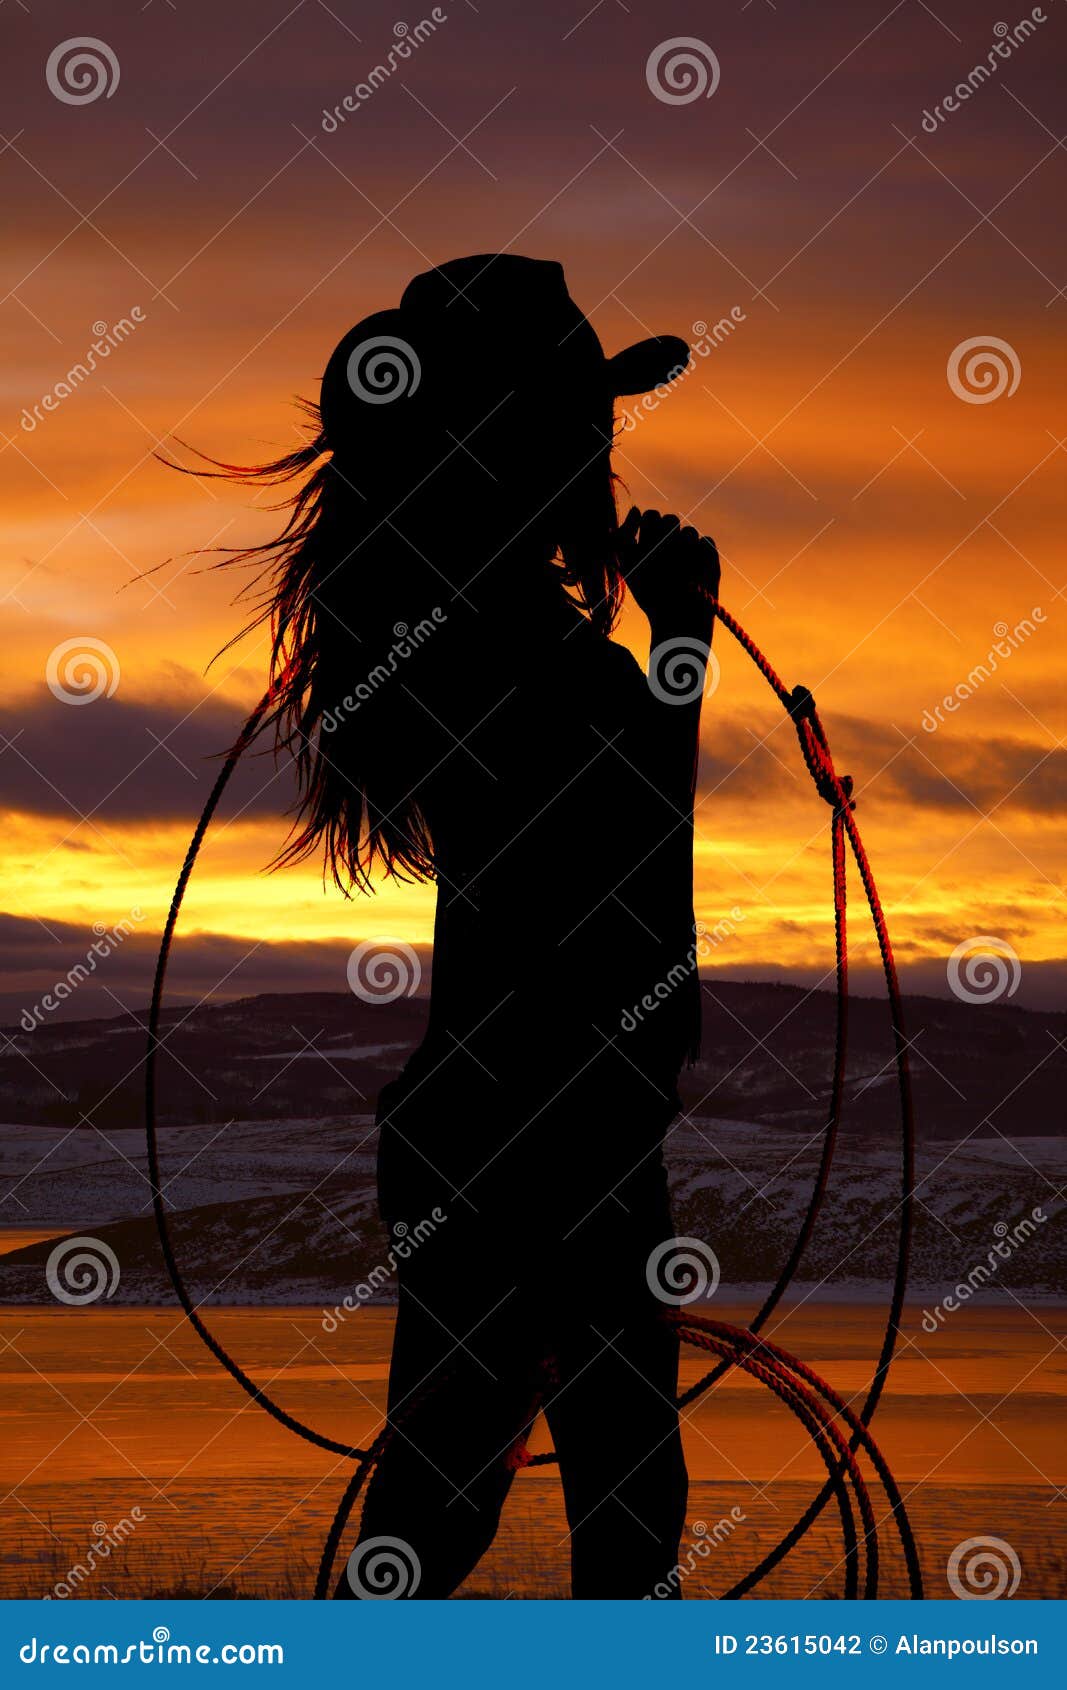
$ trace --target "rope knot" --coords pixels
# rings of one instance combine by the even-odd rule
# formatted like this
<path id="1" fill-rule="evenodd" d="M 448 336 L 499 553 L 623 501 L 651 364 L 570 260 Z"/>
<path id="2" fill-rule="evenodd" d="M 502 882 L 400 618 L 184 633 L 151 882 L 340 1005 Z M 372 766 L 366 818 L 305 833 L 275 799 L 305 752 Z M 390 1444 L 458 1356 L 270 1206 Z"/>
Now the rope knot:
<path id="1" fill-rule="evenodd" d="M 827 737 L 810 689 L 798 684 L 787 697 L 786 708 L 795 725 L 804 760 L 819 794 L 837 814 L 854 810 L 853 781 L 850 775 L 839 776 L 835 768 Z"/>
<path id="2" fill-rule="evenodd" d="M 794 723 L 798 725 L 803 720 L 818 721 L 813 693 L 805 685 L 797 684 L 788 696 L 786 707 Z"/>

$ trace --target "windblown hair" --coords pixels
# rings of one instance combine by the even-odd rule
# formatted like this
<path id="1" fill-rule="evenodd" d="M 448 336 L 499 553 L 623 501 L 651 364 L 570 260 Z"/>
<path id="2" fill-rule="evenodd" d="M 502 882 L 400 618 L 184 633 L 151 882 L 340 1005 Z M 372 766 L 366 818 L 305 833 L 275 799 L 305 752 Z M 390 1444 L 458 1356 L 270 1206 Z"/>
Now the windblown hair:
<path id="1" fill-rule="evenodd" d="M 441 575 L 470 553 L 468 535 L 459 536 L 444 514 L 447 480 L 440 474 L 431 490 L 447 557 L 429 572 L 420 548 L 407 544 L 391 518 L 411 494 L 396 478 L 383 490 L 374 464 L 366 474 L 330 449 L 317 406 L 301 404 L 311 424 L 306 445 L 273 460 L 248 467 L 197 455 L 209 468 L 183 468 L 184 472 L 256 487 L 294 489 L 270 508 L 289 513 L 275 538 L 244 548 L 220 547 L 215 567 L 260 566 L 237 598 L 254 597 L 256 614 L 222 651 L 262 625 L 270 627 L 270 702 L 262 725 L 275 729 L 275 751 L 293 757 L 298 790 L 291 833 L 272 869 L 322 854 L 324 869 L 343 892 L 371 891 L 374 870 L 408 882 L 434 878 L 434 846 L 410 760 L 411 727 L 399 688 L 338 721 L 335 709 L 373 653 L 383 651 L 415 595 L 441 597 Z M 603 446 L 570 477 L 551 475 L 563 492 L 547 499 L 525 471 L 513 471 L 521 535 L 506 556 L 491 556 L 489 567 L 510 578 L 499 605 L 511 623 L 500 632 L 509 641 L 520 630 L 523 588 L 530 568 L 551 572 L 558 592 L 576 604 L 595 634 L 606 638 L 615 624 L 623 596 L 614 477 L 610 459 L 613 425 L 610 413 L 591 421 Z M 522 525 L 521 510 L 536 510 L 537 521 Z M 458 609 L 464 573 L 456 584 Z"/>

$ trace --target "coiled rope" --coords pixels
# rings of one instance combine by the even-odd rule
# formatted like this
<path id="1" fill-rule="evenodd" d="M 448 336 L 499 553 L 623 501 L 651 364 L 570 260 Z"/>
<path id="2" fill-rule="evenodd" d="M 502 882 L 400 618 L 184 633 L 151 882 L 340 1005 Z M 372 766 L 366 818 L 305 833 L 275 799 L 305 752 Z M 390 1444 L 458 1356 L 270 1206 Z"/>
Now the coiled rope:
<path id="1" fill-rule="evenodd" d="M 719 1357 L 715 1366 L 677 1399 L 678 1409 L 686 1408 L 735 1366 L 760 1381 L 796 1415 L 815 1443 L 829 1475 L 823 1488 L 765 1558 L 725 1594 L 729 1599 L 745 1595 L 793 1549 L 833 1497 L 838 1502 L 845 1552 L 845 1598 L 857 1596 L 861 1554 L 848 1486 L 856 1498 L 863 1532 L 864 1599 L 877 1595 L 879 1566 L 877 1522 L 856 1454 L 861 1449 L 874 1466 L 899 1535 L 913 1599 L 922 1599 L 923 1587 L 917 1551 L 901 1493 L 869 1430 L 895 1352 L 906 1290 L 911 1238 L 914 1173 L 914 1121 L 901 995 L 885 917 L 855 816 L 852 777 L 838 775 L 812 694 L 804 687 L 787 688 L 759 647 L 718 601 L 714 613 L 756 665 L 794 724 L 804 761 L 820 796 L 830 805 L 836 968 L 835 1053 L 828 1114 L 812 1193 L 797 1236 L 773 1287 L 746 1329 L 677 1310 L 665 1315 L 684 1341 Z M 875 1370 L 858 1414 L 810 1368 L 759 1334 L 792 1281 L 814 1229 L 828 1183 L 837 1142 L 846 1073 L 848 962 L 846 915 L 846 841 L 856 863 L 876 935 L 888 995 L 901 1114 L 901 1188 L 897 1258 L 884 1333 Z M 328 1595 L 334 1562 L 349 1518 L 362 1487 L 387 1446 L 393 1429 L 389 1424 L 366 1450 L 323 1435 L 284 1409 L 246 1373 L 204 1321 L 182 1275 L 170 1235 L 160 1168 L 156 1119 L 157 1059 L 166 971 L 181 905 L 203 840 L 237 764 L 264 724 L 275 696 L 269 688 L 250 715 L 219 772 L 194 831 L 176 885 L 161 940 L 149 1013 L 146 1064 L 146 1144 L 154 1213 L 164 1264 L 178 1301 L 201 1340 L 241 1388 L 277 1422 L 315 1446 L 356 1462 L 323 1550 L 314 1596 Z M 554 1451 L 530 1458 L 533 1466 L 558 1461 Z M 837 1420 L 849 1429 L 847 1440 Z"/>

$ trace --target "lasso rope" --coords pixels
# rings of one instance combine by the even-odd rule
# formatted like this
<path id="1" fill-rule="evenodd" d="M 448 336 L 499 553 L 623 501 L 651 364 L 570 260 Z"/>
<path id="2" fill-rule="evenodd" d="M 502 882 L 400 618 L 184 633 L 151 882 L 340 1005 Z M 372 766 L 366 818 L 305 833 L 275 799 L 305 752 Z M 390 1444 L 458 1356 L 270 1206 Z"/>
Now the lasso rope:
<path id="1" fill-rule="evenodd" d="M 840 1512 L 844 1547 L 846 1600 L 858 1594 L 860 1548 L 848 1486 L 856 1498 L 863 1530 L 865 1600 L 877 1595 L 879 1565 L 877 1521 L 855 1452 L 862 1450 L 874 1466 L 899 1534 L 913 1599 L 923 1595 L 918 1555 L 900 1491 L 869 1430 L 895 1351 L 906 1289 L 911 1236 L 914 1171 L 914 1124 L 900 988 L 884 913 L 854 815 L 852 778 L 837 775 L 825 731 L 809 690 L 799 686 L 789 691 L 745 629 L 716 601 L 715 614 L 756 665 L 793 722 L 806 765 L 819 794 L 830 805 L 836 966 L 835 1054 L 828 1115 L 811 1198 L 795 1240 L 776 1281 L 746 1330 L 679 1310 L 667 1316 L 683 1340 L 719 1357 L 715 1366 L 676 1400 L 679 1410 L 691 1404 L 734 1366 L 760 1381 L 795 1414 L 814 1441 L 827 1470 L 827 1482 L 806 1510 L 763 1560 L 725 1594 L 731 1599 L 746 1594 L 789 1553 L 834 1496 Z M 877 938 L 889 1000 L 902 1123 L 902 1150 L 899 1242 L 891 1297 L 877 1365 L 858 1415 L 807 1365 L 759 1335 L 791 1282 L 812 1235 L 828 1183 L 838 1135 L 845 1081 L 847 1008 L 846 839 L 859 872 Z M 317 1599 L 328 1595 L 334 1562 L 352 1509 L 367 1478 L 389 1442 L 390 1425 L 365 1450 L 328 1437 L 287 1412 L 245 1372 L 203 1320 L 182 1276 L 169 1232 L 159 1160 L 156 1115 L 157 1054 L 166 970 L 180 909 L 204 837 L 236 765 L 261 728 L 275 697 L 271 688 L 252 711 L 218 775 L 201 814 L 182 865 L 162 935 L 149 1014 L 146 1065 L 146 1142 L 155 1219 L 165 1266 L 177 1298 L 198 1336 L 244 1391 L 275 1420 L 315 1446 L 357 1462 L 324 1547 L 315 1592 Z M 555 1451 L 532 1457 L 532 1466 L 557 1462 Z M 839 1418 L 850 1429 L 847 1440 L 838 1424 Z"/>

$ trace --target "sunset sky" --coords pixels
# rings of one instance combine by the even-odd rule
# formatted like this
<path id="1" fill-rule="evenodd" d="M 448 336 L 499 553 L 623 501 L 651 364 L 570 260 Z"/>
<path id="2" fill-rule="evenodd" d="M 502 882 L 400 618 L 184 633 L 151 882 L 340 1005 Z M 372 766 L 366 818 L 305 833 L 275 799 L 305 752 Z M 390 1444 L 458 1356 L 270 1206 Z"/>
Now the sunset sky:
<path id="1" fill-rule="evenodd" d="M 786 678 L 813 687 L 842 768 L 855 776 L 863 827 L 908 985 L 944 991 L 946 958 L 971 936 L 994 935 L 1020 957 L 1019 1003 L 1061 1002 L 1067 978 L 1063 332 L 1067 304 L 1062 211 L 1067 163 L 1057 127 L 1067 16 L 1059 0 L 942 121 L 925 119 L 1029 10 L 958 0 L 831 4 L 591 0 L 447 0 L 419 46 L 332 132 L 321 122 L 432 9 L 284 0 L 156 3 L 3 7 L 0 28 L 9 81 L 0 138 L 4 215 L 0 582 L 5 659 L 0 1004 L 11 1019 L 78 958 L 97 930 L 132 918 L 135 932 L 82 1012 L 146 1001 L 152 945 L 216 762 L 265 681 L 262 639 L 207 664 L 243 620 L 232 577 L 207 573 L 196 549 L 265 537 L 270 521 L 244 493 L 175 475 L 152 457 L 157 445 L 189 463 L 179 439 L 235 462 L 288 450 L 333 344 L 365 312 L 395 303 L 411 274 L 458 254 L 506 249 L 559 260 L 609 352 L 654 331 L 686 336 L 733 314 L 731 329 L 620 442 L 617 465 L 635 503 L 676 511 L 718 540 L 724 597 Z M 725 972 L 816 979 L 832 961 L 826 819 L 773 697 L 720 629 L 721 683 L 706 709 L 697 842 L 697 917 L 709 926 L 739 910 L 712 963 Z M 344 957 L 365 936 L 429 940 L 434 891 L 393 885 L 347 906 L 310 867 L 269 877 L 260 872 L 284 838 L 290 787 L 259 759 L 237 781 L 187 898 L 177 991 L 345 989 Z M 106 42 L 119 70 L 110 95 L 71 104 L 51 92 L 45 67 L 60 42 L 86 33 Z M 671 104 L 649 88 L 649 55 L 673 37 L 699 37 L 719 65 L 712 96 Z M 72 706 L 47 685 L 66 641 L 101 649 L 112 695 Z M 986 402 L 949 368 L 963 343 L 994 343 L 1006 390 Z M 118 345 L 70 394 L 42 404 L 95 341 L 125 318 Z M 648 630 L 628 608 L 619 635 L 639 653 Z M 523 946 L 523 887 L 516 886 L 512 946 Z M 935 708 L 972 676 L 954 713 Z M 858 956 L 873 955 L 856 911 Z"/>

